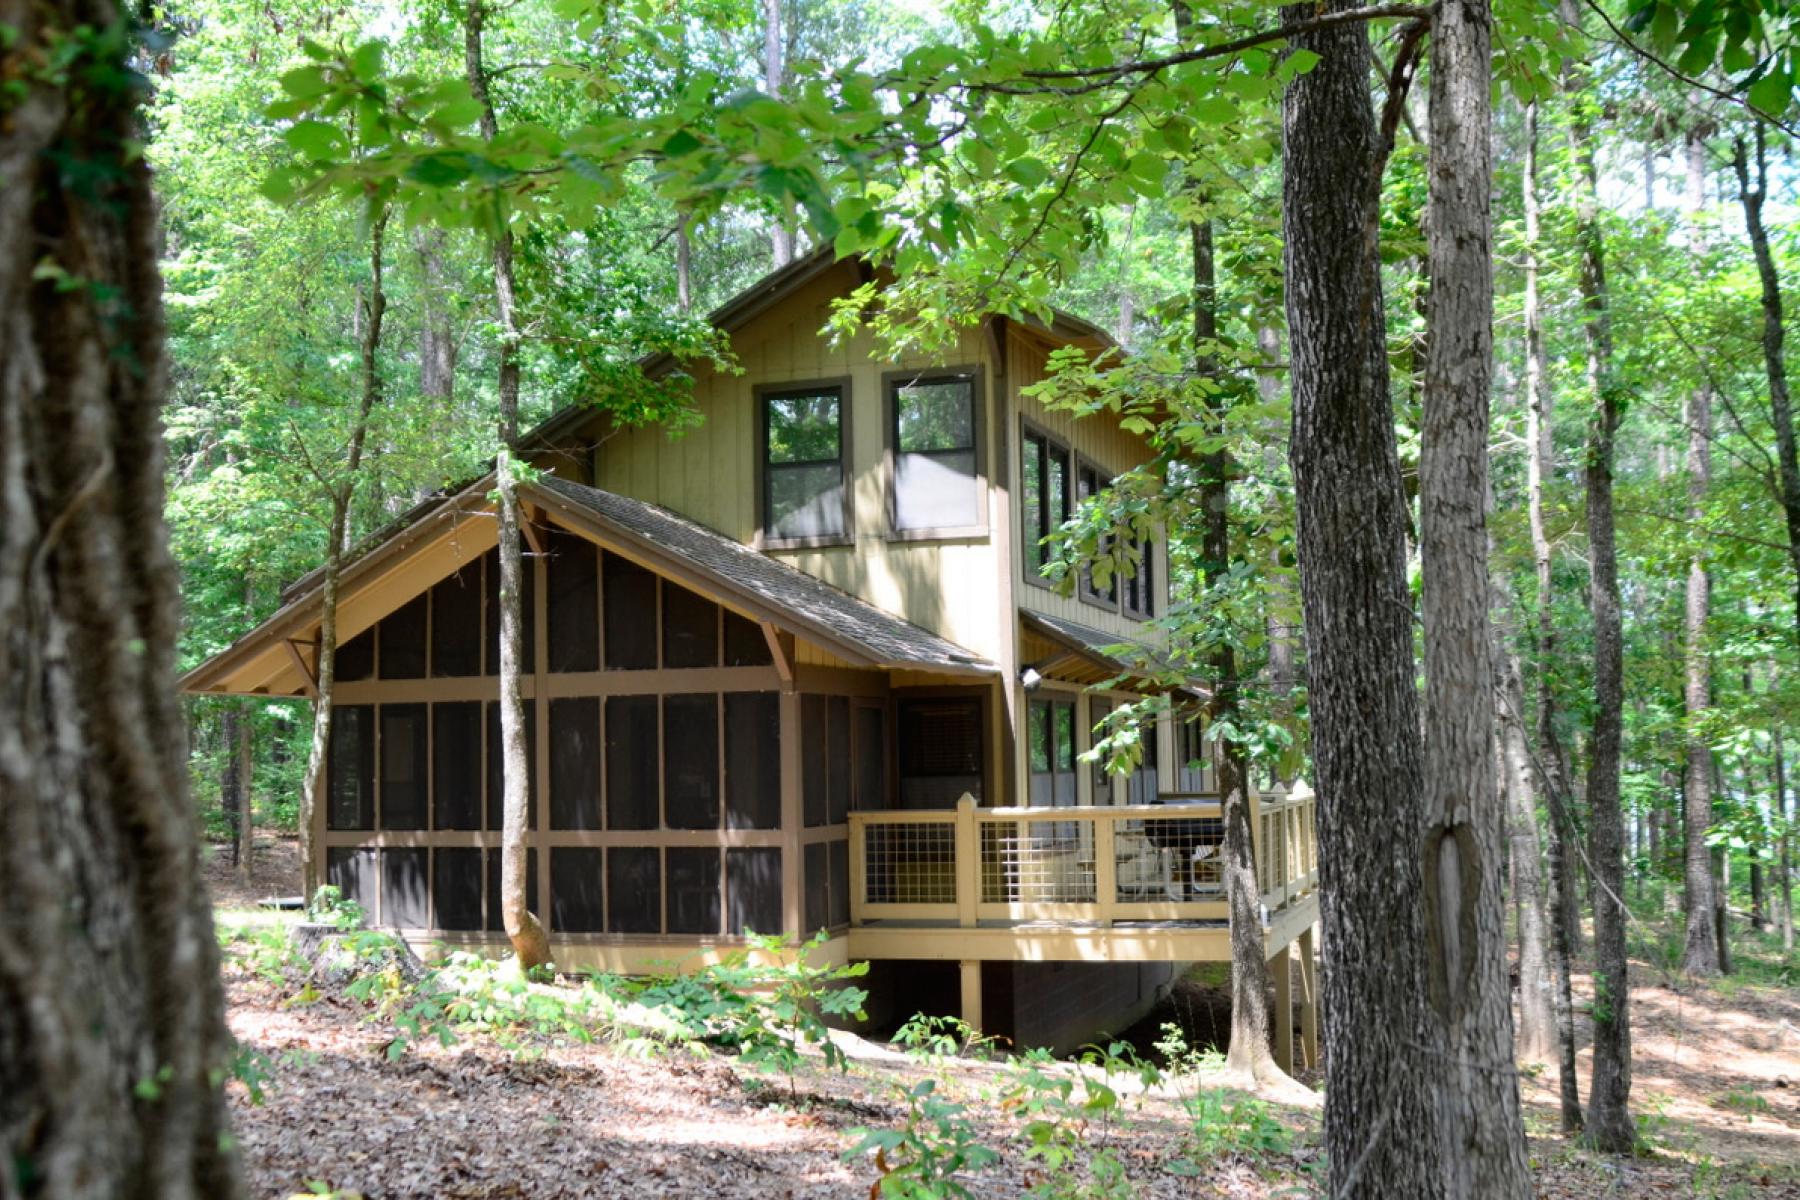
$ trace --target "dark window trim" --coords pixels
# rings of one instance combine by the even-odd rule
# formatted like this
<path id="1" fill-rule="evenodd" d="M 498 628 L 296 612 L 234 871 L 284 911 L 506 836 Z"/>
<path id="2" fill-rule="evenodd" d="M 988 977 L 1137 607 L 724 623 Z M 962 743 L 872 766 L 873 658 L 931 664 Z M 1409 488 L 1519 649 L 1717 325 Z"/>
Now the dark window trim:
<path id="1" fill-rule="evenodd" d="M 847 376 L 823 379 L 787 381 L 755 385 L 753 389 L 755 426 L 754 476 L 756 524 L 752 545 L 759 550 L 795 549 L 853 545 L 855 538 L 853 495 L 852 378 Z M 782 396 L 816 394 L 828 390 L 836 390 L 839 404 L 840 467 L 842 480 L 844 532 L 840 535 L 809 537 L 774 537 L 768 535 L 768 399 Z"/>
<path id="2" fill-rule="evenodd" d="M 1140 556 L 1137 573 L 1134 579 L 1143 581 L 1139 589 L 1145 600 L 1143 607 L 1133 607 L 1128 598 L 1133 590 L 1121 579 L 1120 592 L 1120 610 L 1123 615 L 1142 621 L 1154 619 L 1157 606 L 1154 592 L 1159 574 L 1155 568 L 1155 557 L 1156 539 L 1148 536 L 1142 539 L 1132 539 L 1140 545 Z"/>
<path id="3" fill-rule="evenodd" d="M 1116 614 L 1121 611 L 1121 590 L 1116 572 L 1110 578 L 1111 597 L 1092 587 L 1092 568 L 1085 568 L 1080 571 L 1076 589 L 1077 598 L 1088 606 Z M 1095 460 L 1077 451 L 1074 455 L 1075 463 L 1076 493 L 1072 507 L 1078 508 L 1081 502 L 1079 494 L 1081 474 L 1085 470 L 1091 470 L 1100 481 L 1099 490 L 1110 488 L 1115 476 Z"/>
<path id="4" fill-rule="evenodd" d="M 987 461 L 987 395 L 985 370 L 979 363 L 926 369 L 885 371 L 881 376 L 883 424 L 882 484 L 885 501 L 885 537 L 888 542 L 946 541 L 988 538 L 991 525 L 989 490 L 990 473 Z M 897 453 L 897 394 L 900 385 L 966 379 L 971 387 L 973 453 L 978 520 L 973 525 L 917 529 L 899 529 L 897 523 L 896 457 Z"/>
<path id="5" fill-rule="evenodd" d="M 1056 591 L 1057 582 L 1038 573 L 1031 561 L 1038 538 L 1025 529 L 1026 507 L 1022 494 L 1024 483 L 1024 456 L 1034 437 L 1044 439 L 1047 457 L 1052 447 L 1060 449 L 1068 465 L 1065 481 L 1065 500 L 1069 513 L 1073 512 L 1073 488 L 1076 483 L 1074 464 L 1076 456 L 1072 448 L 1063 437 L 1022 415 L 1020 419 L 1021 430 L 1019 442 L 1019 487 L 1022 492 L 1017 506 L 1019 513 L 1022 578 L 1026 584 L 1050 591 Z M 1049 529 L 1059 528 L 1069 518 L 1066 513 L 1061 520 L 1053 520 Z M 1039 500 L 1047 504 L 1047 491 Z"/>

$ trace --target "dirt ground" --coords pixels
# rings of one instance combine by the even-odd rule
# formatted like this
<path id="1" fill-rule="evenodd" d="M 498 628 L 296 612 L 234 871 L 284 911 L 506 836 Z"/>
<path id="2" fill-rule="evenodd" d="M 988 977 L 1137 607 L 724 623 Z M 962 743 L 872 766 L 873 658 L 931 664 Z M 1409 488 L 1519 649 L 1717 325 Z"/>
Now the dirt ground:
<path id="1" fill-rule="evenodd" d="M 297 898 L 301 892 L 300 863 L 297 837 L 258 835 L 255 839 L 250 872 L 245 876 L 232 861 L 232 846 L 212 842 L 203 846 L 203 872 L 216 907 L 223 909 L 255 909 L 268 898 Z"/>
<path id="2" fill-rule="evenodd" d="M 232 1084 L 235 1126 L 253 1196 L 285 1199 L 317 1185 L 367 1197 L 834 1197 L 866 1195 L 879 1174 L 872 1160 L 844 1158 L 860 1127 L 896 1127 L 906 1115 L 901 1090 L 932 1076 L 941 1094 L 963 1104 L 983 1144 L 1003 1152 L 1000 1162 L 966 1179 L 978 1197 L 1022 1196 L 1045 1177 L 1023 1153 L 1022 1115 L 998 1102 L 1006 1067 L 958 1059 L 934 1069 L 857 1038 L 845 1041 L 855 1060 L 846 1075 L 809 1060 L 793 1103 L 782 1080 L 758 1079 L 729 1054 L 647 1051 L 645 1043 L 511 1043 L 469 1034 L 447 1048 L 428 1043 L 391 1062 L 383 1052 L 392 1033 L 346 996 L 262 976 L 228 957 L 229 1021 L 239 1040 L 268 1056 L 267 1095 L 254 1105 L 242 1084 Z M 1522 1088 L 1540 1197 L 1645 1197 L 1800 1198 L 1800 994 L 1728 981 L 1705 987 L 1667 979 L 1648 963 L 1633 963 L 1634 1101 L 1651 1153 L 1624 1162 L 1588 1154 L 1558 1135 L 1555 1067 L 1528 1074 Z M 1120 1123 L 1089 1125 L 1086 1145 L 1115 1148 L 1138 1195 L 1268 1198 L 1321 1195 L 1315 1110 L 1275 1109 L 1295 1138 L 1282 1152 L 1205 1160 L 1199 1177 L 1178 1173 L 1188 1152 L 1187 1119 L 1176 1096 L 1128 1096 Z M 224 861 L 207 868 L 221 908 L 243 909 L 265 896 L 297 893 L 292 841 L 262 843 L 247 886 Z M 1172 1004 L 1199 1035 L 1219 1018 L 1211 981 L 1195 981 Z M 224 914 L 226 921 L 282 919 L 265 912 Z"/>

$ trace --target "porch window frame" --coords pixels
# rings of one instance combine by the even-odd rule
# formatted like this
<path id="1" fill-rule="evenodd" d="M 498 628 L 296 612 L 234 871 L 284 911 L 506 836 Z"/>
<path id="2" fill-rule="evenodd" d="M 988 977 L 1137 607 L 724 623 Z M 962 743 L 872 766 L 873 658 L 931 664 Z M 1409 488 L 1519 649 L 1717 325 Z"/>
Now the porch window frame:
<path id="1" fill-rule="evenodd" d="M 888 542 L 911 542 L 985 539 L 991 528 L 989 489 L 990 473 L 986 459 L 988 449 L 985 370 L 979 363 L 912 370 L 885 371 L 881 378 L 883 402 L 883 488 L 886 510 L 885 537 Z M 971 412 L 971 446 L 956 451 L 903 453 L 971 453 L 973 465 L 972 481 L 976 498 L 976 521 L 964 526 L 901 528 L 898 522 L 898 465 L 901 452 L 898 445 L 899 391 L 905 386 L 960 381 L 969 385 Z"/>
<path id="2" fill-rule="evenodd" d="M 1108 592 L 1102 592 L 1093 586 L 1093 574 L 1091 566 L 1083 566 L 1079 571 L 1076 595 L 1082 603 L 1100 610 L 1116 614 L 1122 611 L 1122 591 L 1117 571 L 1110 575 Z M 1076 452 L 1074 458 L 1075 497 L 1071 515 L 1088 499 L 1080 496 L 1085 476 L 1090 473 L 1095 482 L 1094 495 L 1111 487 L 1115 476 L 1089 456 Z M 1112 539 L 1111 535 L 1104 535 L 1097 550 L 1104 554 Z"/>
<path id="3" fill-rule="evenodd" d="M 855 540 L 852 438 L 853 389 L 851 376 L 820 379 L 772 382 L 753 386 L 756 437 L 755 459 L 756 519 L 753 544 L 759 550 L 795 549 L 850 546 Z M 773 474 L 769 460 L 770 401 L 784 397 L 818 395 L 835 391 L 838 409 L 839 475 L 842 498 L 842 532 L 833 535 L 777 536 L 771 532 L 771 489 Z M 808 465 L 822 465 L 830 460 L 819 460 Z"/>

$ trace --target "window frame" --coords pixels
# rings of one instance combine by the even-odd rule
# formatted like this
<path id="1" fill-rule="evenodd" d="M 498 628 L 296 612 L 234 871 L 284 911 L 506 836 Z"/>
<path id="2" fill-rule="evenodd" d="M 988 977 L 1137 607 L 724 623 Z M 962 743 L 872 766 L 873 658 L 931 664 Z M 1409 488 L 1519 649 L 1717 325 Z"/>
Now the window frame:
<path id="1" fill-rule="evenodd" d="M 1122 591 L 1116 571 L 1109 576 L 1109 592 L 1104 593 L 1093 587 L 1093 573 L 1090 565 L 1080 569 L 1076 590 L 1077 598 L 1083 603 L 1095 608 L 1117 614 L 1122 611 Z M 1091 457 L 1075 451 L 1074 458 L 1075 493 L 1071 515 L 1086 501 L 1080 495 L 1084 475 L 1091 472 L 1096 481 L 1095 494 L 1111 487 L 1115 476 Z M 1100 544 L 1100 552 L 1105 553 L 1111 542 L 1111 535 L 1104 535 Z"/>
<path id="2" fill-rule="evenodd" d="M 1139 585 L 1134 587 L 1121 579 L 1119 611 L 1125 616 L 1142 621 L 1154 619 L 1157 607 L 1155 589 L 1159 574 L 1155 568 L 1156 539 L 1147 536 L 1141 539 L 1128 539 L 1139 544 L 1139 555 L 1137 572 L 1131 579 Z M 1135 592 L 1143 596 L 1144 603 L 1140 606 L 1134 606 L 1129 599 Z"/>
<path id="3" fill-rule="evenodd" d="M 1019 502 L 1021 573 L 1026 584 L 1054 592 L 1058 583 L 1039 572 L 1032 562 L 1034 551 L 1043 536 L 1058 529 L 1072 517 L 1074 510 L 1074 492 L 1078 477 L 1075 465 L 1078 457 L 1069 442 L 1048 428 L 1022 416 L 1019 443 Z M 1065 465 L 1064 512 L 1060 520 L 1052 520 L 1042 535 L 1034 536 L 1025 527 L 1027 508 L 1023 495 L 1025 472 L 1024 456 L 1034 439 L 1041 439 L 1045 447 L 1046 463 L 1040 477 L 1040 487 L 1045 489 L 1040 497 L 1041 507 L 1048 508 L 1048 463 L 1052 449 L 1060 449 Z"/>
<path id="4" fill-rule="evenodd" d="M 852 456 L 852 379 L 847 376 L 833 378 L 774 382 L 754 385 L 755 453 L 756 525 L 752 544 L 759 550 L 796 549 L 853 545 L 855 538 Z M 770 485 L 772 476 L 768 459 L 770 400 L 791 396 L 816 395 L 835 390 L 838 400 L 840 454 L 838 458 L 843 499 L 843 530 L 840 534 L 794 537 L 777 537 L 770 532 Z M 817 466 L 829 460 L 818 460 Z"/>
<path id="5" fill-rule="evenodd" d="M 939 541 L 977 539 L 989 536 L 991 525 L 990 510 L 987 423 L 987 394 L 985 372 L 980 364 L 887 371 L 881 375 L 883 424 L 883 489 L 885 504 L 885 538 L 891 542 Z M 971 453 L 974 466 L 973 482 L 976 490 L 976 522 L 970 525 L 911 529 L 898 527 L 897 469 L 898 465 L 898 391 L 904 386 L 952 381 L 969 383 L 971 399 Z"/>

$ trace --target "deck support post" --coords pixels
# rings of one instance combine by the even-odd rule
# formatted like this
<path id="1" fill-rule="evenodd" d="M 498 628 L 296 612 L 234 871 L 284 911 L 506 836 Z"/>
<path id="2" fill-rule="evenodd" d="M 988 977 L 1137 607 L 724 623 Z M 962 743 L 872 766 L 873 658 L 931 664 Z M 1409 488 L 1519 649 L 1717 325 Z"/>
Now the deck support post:
<path id="1" fill-rule="evenodd" d="M 1270 964 L 1275 989 L 1274 1038 L 1274 1056 L 1281 1069 L 1291 1074 L 1294 1069 L 1293 1041 L 1294 1021 L 1290 948 L 1284 945 L 1275 955 Z"/>
<path id="2" fill-rule="evenodd" d="M 983 1030 L 982 964 L 980 960 L 960 960 L 961 1019 L 973 1030 L 979 1033 Z"/>
<path id="3" fill-rule="evenodd" d="M 959 926 L 970 928 L 976 927 L 980 880 L 979 861 L 979 842 L 975 813 L 977 805 L 973 797 L 966 792 L 957 802 L 954 832 L 954 884 Z"/>
<path id="4" fill-rule="evenodd" d="M 1320 1064 L 1319 1043 L 1319 992 L 1318 983 L 1319 967 L 1316 953 L 1313 927 L 1309 925 L 1299 934 L 1298 945 L 1303 1003 L 1301 1014 L 1301 1029 L 1304 1058 L 1307 1069 L 1317 1069 Z"/>

